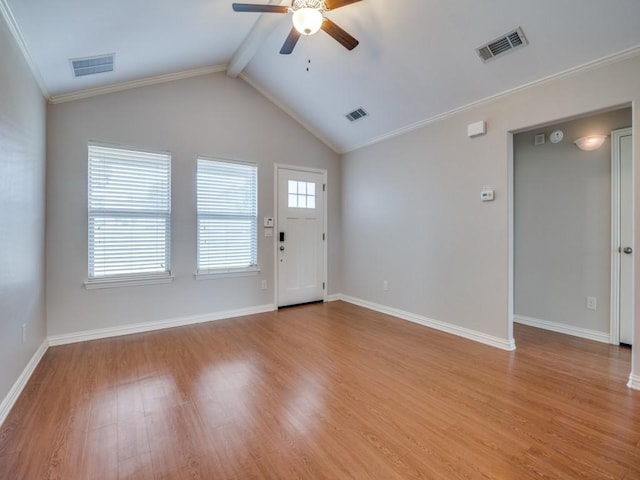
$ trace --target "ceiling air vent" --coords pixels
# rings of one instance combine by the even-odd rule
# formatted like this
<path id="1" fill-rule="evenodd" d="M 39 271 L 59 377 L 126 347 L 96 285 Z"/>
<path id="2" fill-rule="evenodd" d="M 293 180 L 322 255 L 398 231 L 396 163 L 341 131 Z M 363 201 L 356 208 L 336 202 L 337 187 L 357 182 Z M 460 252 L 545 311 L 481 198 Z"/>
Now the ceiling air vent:
<path id="1" fill-rule="evenodd" d="M 114 70 L 114 60 L 115 54 L 107 54 L 109 55 L 104 55 L 74 59 L 70 60 L 74 73 L 74 77 L 79 77 L 101 73 L 110 72 Z"/>
<path id="2" fill-rule="evenodd" d="M 347 114 L 346 117 L 348 120 L 352 122 L 360 119 L 365 117 L 369 115 L 363 108 L 359 108 Z"/>
<path id="3" fill-rule="evenodd" d="M 476 51 L 482 60 L 485 63 L 499 56 L 519 48 L 526 46 L 528 42 L 521 28 L 520 27 L 476 49 Z"/>

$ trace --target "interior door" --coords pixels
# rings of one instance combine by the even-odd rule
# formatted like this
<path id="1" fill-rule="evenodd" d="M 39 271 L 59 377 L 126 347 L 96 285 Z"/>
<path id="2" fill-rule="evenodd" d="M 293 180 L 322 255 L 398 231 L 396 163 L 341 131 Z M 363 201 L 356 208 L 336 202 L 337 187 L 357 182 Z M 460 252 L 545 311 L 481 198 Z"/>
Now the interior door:
<path id="1" fill-rule="evenodd" d="M 630 128 L 618 131 L 618 135 L 612 135 L 613 140 L 618 142 L 617 149 L 619 153 L 620 189 L 620 248 L 618 249 L 620 266 L 619 317 L 619 339 L 620 343 L 632 345 L 633 341 L 633 253 L 633 194 L 633 169 L 632 146 L 632 132 Z"/>
<path id="2" fill-rule="evenodd" d="M 325 268 L 324 196 L 325 174 L 321 173 L 285 168 L 277 168 L 278 188 L 278 208 L 276 238 L 278 265 L 278 307 L 286 306 L 323 300 L 324 296 Z"/>

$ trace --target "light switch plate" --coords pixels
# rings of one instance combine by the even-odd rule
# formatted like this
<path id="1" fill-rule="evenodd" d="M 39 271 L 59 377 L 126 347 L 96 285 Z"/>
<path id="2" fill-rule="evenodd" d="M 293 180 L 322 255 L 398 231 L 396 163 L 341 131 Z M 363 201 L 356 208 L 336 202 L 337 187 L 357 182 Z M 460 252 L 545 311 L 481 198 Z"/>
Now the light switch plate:
<path id="1" fill-rule="evenodd" d="M 271 217 L 264 217 L 264 227 L 273 227 L 274 225 L 274 219 Z"/>

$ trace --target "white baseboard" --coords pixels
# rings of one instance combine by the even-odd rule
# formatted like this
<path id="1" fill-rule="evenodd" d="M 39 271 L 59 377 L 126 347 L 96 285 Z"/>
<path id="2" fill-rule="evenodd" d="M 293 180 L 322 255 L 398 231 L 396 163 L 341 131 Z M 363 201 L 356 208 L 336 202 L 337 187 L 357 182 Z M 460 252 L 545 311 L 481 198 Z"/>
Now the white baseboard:
<path id="1" fill-rule="evenodd" d="M 514 340 L 509 340 L 493 336 L 480 332 L 422 316 L 390 307 L 374 303 L 346 295 L 339 295 L 339 299 L 365 308 L 383 313 L 405 320 L 461 337 L 481 343 L 504 350 L 510 351 L 514 351 L 516 348 Z"/>
<path id="2" fill-rule="evenodd" d="M 640 390 L 640 376 L 636 375 L 630 374 L 629 379 L 627 385 L 630 388 L 636 390 Z"/>
<path id="3" fill-rule="evenodd" d="M 604 343 L 610 343 L 610 338 L 609 333 L 600 332 L 598 331 L 571 326 L 524 316 L 514 315 L 514 322 L 542 329 L 553 331 L 559 333 L 570 335 L 582 338 L 596 341 Z"/>
<path id="4" fill-rule="evenodd" d="M 274 311 L 277 309 L 274 304 L 265 305 L 240 309 L 217 312 L 209 314 L 189 316 L 180 318 L 149 322 L 135 324 L 59 335 L 49 336 L 49 346 L 55 346 L 86 341 L 152 331 L 207 322 L 222 320 L 236 317 L 268 312 Z"/>
<path id="5" fill-rule="evenodd" d="M 0 404 L 0 427 L 4 422 L 21 393 L 35 369 L 46 352 L 49 346 L 47 340 L 45 340 L 34 354 L 27 365 L 6 396 Z"/>
<path id="6" fill-rule="evenodd" d="M 342 295 L 340 294 L 333 294 L 327 296 L 325 301 L 328 302 L 333 302 L 337 301 L 342 300 Z"/>

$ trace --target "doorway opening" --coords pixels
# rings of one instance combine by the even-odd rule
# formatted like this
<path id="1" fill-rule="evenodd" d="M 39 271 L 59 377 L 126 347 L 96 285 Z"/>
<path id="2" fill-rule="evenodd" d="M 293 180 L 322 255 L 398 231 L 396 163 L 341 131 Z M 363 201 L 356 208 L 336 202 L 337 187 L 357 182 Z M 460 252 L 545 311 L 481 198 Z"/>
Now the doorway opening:
<path id="1" fill-rule="evenodd" d="M 511 158 L 510 187 L 510 283 L 509 334 L 513 336 L 513 322 L 606 343 L 619 344 L 619 319 L 633 323 L 633 272 L 632 251 L 624 252 L 633 245 L 633 197 L 631 171 L 632 160 L 630 150 L 628 160 L 613 157 L 622 129 L 632 126 L 632 110 L 627 106 L 525 129 L 510 135 Z M 595 134 L 603 134 L 609 136 L 600 148 L 584 152 L 573 143 L 575 139 Z"/>

